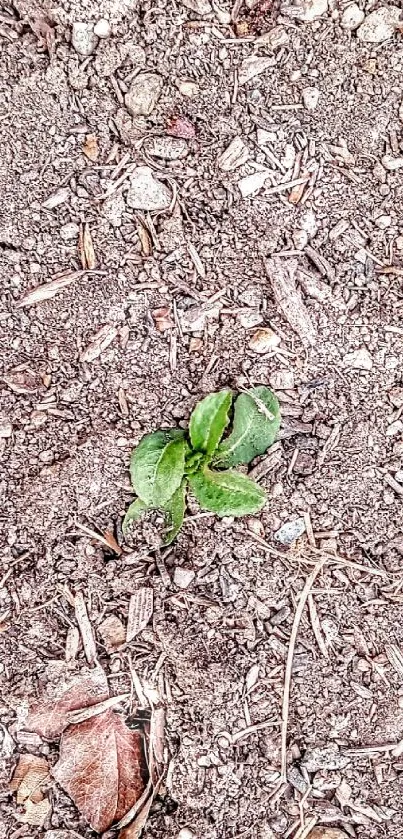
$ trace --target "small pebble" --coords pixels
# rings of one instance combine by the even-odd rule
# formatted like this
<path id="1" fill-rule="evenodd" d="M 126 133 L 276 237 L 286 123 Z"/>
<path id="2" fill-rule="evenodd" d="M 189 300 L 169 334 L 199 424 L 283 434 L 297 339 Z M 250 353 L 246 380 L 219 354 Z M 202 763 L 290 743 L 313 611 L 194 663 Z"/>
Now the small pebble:
<path id="1" fill-rule="evenodd" d="M 94 27 L 94 32 L 97 37 L 101 39 L 106 39 L 110 37 L 111 32 L 111 28 L 110 24 L 108 20 L 103 18 L 98 21 Z"/>
<path id="2" fill-rule="evenodd" d="M 272 329 L 263 327 L 255 332 L 252 336 L 249 343 L 249 348 L 259 354 L 264 354 L 272 350 L 280 344 L 281 339 Z"/>
<path id="3" fill-rule="evenodd" d="M 352 3 L 344 9 L 341 19 L 340 23 L 342 28 L 348 31 L 353 31 L 359 27 L 362 23 L 365 17 L 365 15 L 361 8 L 355 3 Z"/>
<path id="4" fill-rule="evenodd" d="M 195 577 L 195 573 L 193 570 L 180 567 L 176 567 L 174 573 L 174 583 L 181 589 L 186 589 L 193 581 Z"/>
<path id="5" fill-rule="evenodd" d="M 128 206 L 134 209 L 141 209 L 149 211 L 167 209 L 170 205 L 172 197 L 170 190 L 163 182 L 154 178 L 152 168 L 145 166 L 140 166 L 135 169 L 130 178 L 130 187 L 126 195 L 126 202 Z"/>
<path id="6" fill-rule="evenodd" d="M 377 217 L 375 221 L 375 225 L 380 229 L 382 230 L 387 229 L 391 224 L 391 220 L 392 222 L 391 216 L 387 215 L 382 215 Z"/>
<path id="7" fill-rule="evenodd" d="M 79 22 L 74 22 L 72 26 L 72 44 L 75 50 L 78 54 L 86 57 L 92 54 L 96 48 L 98 43 L 98 39 L 96 35 L 92 24 Z"/>
<path id="8" fill-rule="evenodd" d="M 67 223 L 60 228 L 60 235 L 63 240 L 67 242 L 74 240 L 78 237 L 79 233 L 79 228 L 77 224 L 71 222 Z"/>
<path id="9" fill-rule="evenodd" d="M 306 87 L 302 92 L 302 98 L 304 106 L 307 110 L 311 111 L 315 110 L 318 104 L 320 93 L 319 89 L 315 87 Z"/>
<path id="10" fill-rule="evenodd" d="M 302 759 L 301 764 L 308 772 L 315 772 L 319 770 L 339 770 L 344 768 L 352 761 L 349 757 L 341 753 L 338 744 L 332 744 L 328 746 L 309 748 L 306 751 Z"/>
<path id="11" fill-rule="evenodd" d="M 125 104 L 127 109 L 132 116 L 149 116 L 155 107 L 162 91 L 163 83 L 162 77 L 154 73 L 141 73 L 135 77 L 125 98 Z"/>
<path id="12" fill-rule="evenodd" d="M 403 484 L 403 470 L 398 470 L 395 474 L 395 480 Z"/>
<path id="13" fill-rule="evenodd" d="M 395 171 L 403 167 L 403 156 L 395 157 L 390 154 L 385 154 L 382 158 L 382 166 L 389 171 Z"/>
<path id="14" fill-rule="evenodd" d="M 11 437 L 12 433 L 12 425 L 10 421 L 6 418 L 4 418 L 0 417 L 0 439 L 5 439 Z"/>
<path id="15" fill-rule="evenodd" d="M 403 387 L 398 387 L 398 386 L 391 389 L 388 394 L 390 400 L 394 406 L 394 407 L 399 408 L 403 407 Z"/>
<path id="16" fill-rule="evenodd" d="M 293 521 L 288 522 L 281 526 L 274 534 L 274 539 L 284 545 L 290 545 L 300 537 L 305 531 L 306 527 L 304 518 L 301 517 Z"/>
<path id="17" fill-rule="evenodd" d="M 309 839 L 349 839 L 349 835 L 339 828 L 335 827 L 325 826 L 317 826 L 311 831 L 309 835 Z"/>
<path id="18" fill-rule="evenodd" d="M 344 357 L 344 364 L 348 367 L 354 369 L 371 370 L 373 365 L 372 358 L 369 352 L 366 348 L 362 348 L 350 353 L 346 354 Z"/>

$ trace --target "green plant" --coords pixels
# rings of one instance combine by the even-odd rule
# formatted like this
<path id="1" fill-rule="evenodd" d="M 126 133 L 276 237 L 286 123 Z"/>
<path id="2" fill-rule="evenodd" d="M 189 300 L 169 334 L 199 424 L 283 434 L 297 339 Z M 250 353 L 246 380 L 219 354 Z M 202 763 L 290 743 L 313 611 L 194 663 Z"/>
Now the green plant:
<path id="1" fill-rule="evenodd" d="M 239 394 L 234 404 L 231 433 L 222 439 L 229 424 L 233 393 L 229 389 L 210 394 L 197 404 L 190 418 L 188 433 L 180 429 L 161 430 L 145 435 L 132 453 L 130 469 L 133 488 L 138 498 L 130 505 L 123 522 L 123 531 L 126 532 L 129 523 L 139 519 L 146 510 L 158 509 L 164 512 L 167 524 L 164 545 L 170 545 L 182 526 L 186 505 L 186 490 L 188 486 L 202 508 L 222 516 L 241 516 L 255 513 L 262 508 L 266 499 L 264 491 L 251 479 L 229 467 L 250 463 L 255 457 L 264 453 L 275 440 L 280 424 L 279 403 L 273 392 L 264 386 L 259 386 Z"/>

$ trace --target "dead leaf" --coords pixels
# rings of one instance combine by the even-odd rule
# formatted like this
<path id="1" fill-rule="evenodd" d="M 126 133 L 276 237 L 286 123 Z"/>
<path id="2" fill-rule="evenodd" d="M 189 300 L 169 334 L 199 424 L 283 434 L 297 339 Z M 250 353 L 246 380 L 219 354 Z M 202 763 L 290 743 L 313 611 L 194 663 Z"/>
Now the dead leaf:
<path id="1" fill-rule="evenodd" d="M 86 349 L 81 352 L 79 357 L 81 362 L 92 362 L 100 355 L 103 350 L 109 346 L 116 337 L 118 333 L 117 328 L 109 324 L 101 328 L 96 334 Z"/>
<path id="2" fill-rule="evenodd" d="M 57 277 L 51 281 L 40 286 L 27 293 L 17 304 L 17 308 L 28 306 L 53 298 L 57 293 L 75 281 L 82 273 L 79 271 L 65 273 L 64 275 Z"/>
<path id="3" fill-rule="evenodd" d="M 60 746 L 60 758 L 53 771 L 54 777 L 71 797 L 79 810 L 88 821 L 92 828 L 100 833 L 108 829 L 113 822 L 121 819 L 141 796 L 145 786 L 143 779 L 143 769 L 144 763 L 141 734 L 137 731 L 129 729 L 119 715 L 113 711 L 109 710 L 80 724 L 71 726 L 63 733 Z"/>
<path id="4" fill-rule="evenodd" d="M 152 311 L 152 316 L 155 323 L 156 328 L 159 332 L 163 332 L 169 329 L 172 329 L 175 325 L 170 315 L 169 308 L 165 307 L 161 307 Z"/>
<path id="5" fill-rule="evenodd" d="M 80 228 L 78 248 L 83 270 L 94 270 L 96 266 L 95 252 L 94 249 L 90 229 L 88 223 L 83 223 Z"/>
<path id="6" fill-rule="evenodd" d="M 11 792 L 17 792 L 16 800 L 19 805 L 23 804 L 26 812 L 20 817 L 20 821 L 35 826 L 42 827 L 50 811 L 51 805 L 44 792 L 50 781 L 49 766 L 45 759 L 31 754 L 22 754 L 9 786 Z"/>
<path id="7" fill-rule="evenodd" d="M 185 139 L 191 139 L 195 137 L 196 131 L 194 126 L 188 118 L 184 116 L 173 116 L 170 121 L 167 128 L 167 133 L 171 136 L 177 137 Z"/>
<path id="8" fill-rule="evenodd" d="M 84 154 L 90 161 L 94 162 L 98 159 L 99 153 L 99 149 L 98 140 L 95 134 L 90 134 L 86 136 L 86 140 L 82 148 Z"/>
<path id="9" fill-rule="evenodd" d="M 76 674 L 64 685 L 61 693 L 46 697 L 32 706 L 25 724 L 25 730 L 35 732 L 46 739 L 51 740 L 57 739 L 69 723 L 69 712 L 90 707 L 109 698 L 109 689 L 106 675 L 100 666 L 91 669 L 87 669 L 82 673 Z M 57 690 L 61 690 L 58 685 Z"/>
<path id="10" fill-rule="evenodd" d="M 153 590 L 150 588 L 142 588 L 132 595 L 130 600 L 126 638 L 126 642 L 130 642 L 141 631 L 146 627 L 153 613 Z"/>
<path id="11" fill-rule="evenodd" d="M 140 836 L 146 824 L 152 804 L 154 799 L 154 795 L 150 795 L 140 811 L 133 821 L 119 832 L 118 839 L 139 839 Z"/>

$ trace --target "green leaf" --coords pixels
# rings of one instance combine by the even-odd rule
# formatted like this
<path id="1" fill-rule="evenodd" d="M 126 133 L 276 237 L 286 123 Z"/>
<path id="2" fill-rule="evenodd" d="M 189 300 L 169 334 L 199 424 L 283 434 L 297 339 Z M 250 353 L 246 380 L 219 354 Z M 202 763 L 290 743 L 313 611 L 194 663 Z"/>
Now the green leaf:
<path id="1" fill-rule="evenodd" d="M 190 486 L 201 507 L 222 516 L 241 516 L 255 513 L 263 507 L 266 499 L 264 491 L 253 481 L 249 478 L 232 470 L 216 472 L 207 468 L 189 478 Z"/>
<path id="2" fill-rule="evenodd" d="M 194 450 L 203 452 L 207 454 L 212 454 L 216 449 L 229 422 L 228 412 L 231 406 L 232 400 L 232 393 L 229 389 L 210 394 L 197 404 L 190 418 L 189 431 L 191 442 Z"/>
<path id="3" fill-rule="evenodd" d="M 129 525 L 132 521 L 137 521 L 141 518 L 145 511 L 149 508 L 147 504 L 138 497 L 134 502 L 131 503 L 126 513 L 122 523 L 122 531 L 125 536 Z"/>
<path id="4" fill-rule="evenodd" d="M 132 484 L 136 493 L 148 506 L 157 507 L 164 507 L 166 503 L 180 486 L 184 474 L 185 452 L 185 443 L 184 432 L 179 429 L 172 429 L 167 431 L 159 431 L 146 435 L 132 453 L 130 469 Z"/>
<path id="5" fill-rule="evenodd" d="M 166 512 L 167 528 L 163 542 L 163 546 L 169 546 L 176 537 L 182 526 L 183 522 L 186 504 L 185 503 L 185 499 L 186 481 L 183 482 L 166 504 L 163 511 Z"/>
<path id="6" fill-rule="evenodd" d="M 189 453 L 185 457 L 185 474 L 188 475 L 193 474 L 198 471 L 204 466 L 205 462 L 206 455 L 203 454 L 203 452 L 199 452 L 189 449 Z"/>
<path id="7" fill-rule="evenodd" d="M 228 467 L 243 463 L 249 463 L 258 455 L 263 454 L 275 441 L 280 425 L 280 410 L 277 398 L 271 390 L 263 386 L 259 386 L 239 395 L 235 403 L 233 429 L 229 437 L 225 439 L 218 449 L 214 461 L 215 465 Z"/>

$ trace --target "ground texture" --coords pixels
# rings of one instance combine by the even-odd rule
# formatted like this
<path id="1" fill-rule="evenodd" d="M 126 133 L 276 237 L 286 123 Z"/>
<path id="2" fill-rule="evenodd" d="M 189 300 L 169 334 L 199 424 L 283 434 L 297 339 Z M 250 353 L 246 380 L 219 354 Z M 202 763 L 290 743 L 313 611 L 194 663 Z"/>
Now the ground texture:
<path id="1" fill-rule="evenodd" d="M 232 9 L 200 0 L 182 2 L 47 2 L 39 9 L 29 0 L 20 0 L 0 13 L 0 347 L 0 515 L 2 564 L 0 584 L 1 838 L 35 837 L 57 828 L 95 836 L 63 791 L 54 784 L 51 813 L 41 829 L 20 822 L 23 814 L 7 783 L 19 754 L 29 752 L 56 761 L 59 747 L 23 730 L 27 708 L 58 674 L 68 648 L 71 669 L 82 667 L 83 649 L 73 647 L 75 620 L 70 594 L 82 591 L 97 641 L 97 654 L 115 694 L 133 690 L 127 716 L 142 704 L 132 683 L 157 684 L 166 713 L 166 773 L 143 836 L 173 838 L 185 827 L 201 839 L 298 837 L 304 819 L 341 828 L 351 837 L 401 837 L 403 833 L 403 596 L 402 592 L 403 408 L 403 221 L 401 90 L 403 49 L 399 32 L 372 45 L 342 25 L 344 8 L 334 2 L 293 6 L 258 2 Z M 259 518 L 220 521 L 190 508 L 183 532 L 168 552 L 148 550 L 146 538 L 125 546 L 121 531 L 122 514 L 132 498 L 127 470 L 131 449 L 145 432 L 186 422 L 196 401 L 211 390 L 271 383 L 282 402 L 282 437 L 258 469 L 269 500 Z M 286 655 L 299 592 L 322 551 L 368 567 L 368 572 L 328 560 L 313 586 L 296 641 L 288 722 L 288 783 L 273 796 L 279 778 L 281 709 Z M 144 585 L 154 589 L 154 612 L 148 627 L 129 644 L 109 653 L 103 621 L 113 615 L 126 625 L 130 597 Z M 311 332 L 295 331 L 274 293 L 279 261 L 296 279 L 302 316 Z M 80 55 L 71 40 L 73 23 L 93 23 L 107 17 L 112 31 Z M 307 529 L 287 550 L 274 536 L 283 523 L 302 518 Z M 125 551 L 118 556 L 81 528 L 114 535 Z M 63 278 L 52 299 L 24 300 L 33 289 Z M 154 73 L 154 101 L 140 104 L 135 88 L 148 86 Z M 229 157 L 221 157 L 235 137 L 241 140 Z M 362 3 L 367 17 L 378 6 Z"/>

